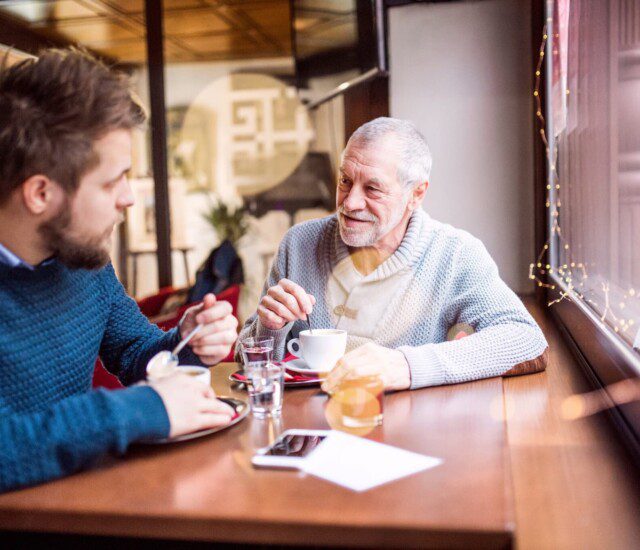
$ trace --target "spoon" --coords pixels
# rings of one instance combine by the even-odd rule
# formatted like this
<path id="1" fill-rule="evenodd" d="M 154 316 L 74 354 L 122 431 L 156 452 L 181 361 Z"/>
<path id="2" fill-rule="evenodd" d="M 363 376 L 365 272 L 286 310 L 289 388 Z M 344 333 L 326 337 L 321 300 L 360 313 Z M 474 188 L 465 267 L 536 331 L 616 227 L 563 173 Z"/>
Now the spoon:
<path id="1" fill-rule="evenodd" d="M 160 377 L 169 375 L 177 367 L 179 362 L 178 355 L 179 353 L 193 337 L 201 330 L 203 326 L 202 324 L 198 324 L 188 335 L 184 337 L 172 351 L 165 350 L 157 353 L 150 360 L 147 365 L 147 373 L 153 377 Z"/>
<path id="2" fill-rule="evenodd" d="M 313 330 L 311 324 L 311 318 L 309 313 L 307 313 L 306 318 L 307 323 L 309 327 L 309 331 L 312 335 L 313 334 Z"/>

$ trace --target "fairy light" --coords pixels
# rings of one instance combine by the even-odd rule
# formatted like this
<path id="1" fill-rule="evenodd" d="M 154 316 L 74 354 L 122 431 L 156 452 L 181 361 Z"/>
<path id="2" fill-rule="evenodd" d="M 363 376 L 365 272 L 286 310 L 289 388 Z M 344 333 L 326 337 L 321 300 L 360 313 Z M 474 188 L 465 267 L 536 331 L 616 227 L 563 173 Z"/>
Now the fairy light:
<path id="1" fill-rule="evenodd" d="M 604 300 L 603 308 L 599 301 L 586 294 L 590 290 L 584 286 L 589 277 L 587 265 L 572 258 L 572 251 L 570 245 L 564 238 L 559 221 L 559 214 L 562 204 L 560 198 L 552 201 L 550 195 L 552 184 L 546 184 L 547 196 L 545 207 L 549 211 L 552 222 L 549 237 L 543 246 L 536 260 L 529 265 L 529 278 L 540 288 L 556 290 L 556 285 L 547 282 L 543 279 L 546 275 L 555 273 L 566 284 L 566 290 L 558 289 L 558 297 L 548 302 L 549 307 L 566 299 L 570 301 L 574 295 L 602 312 L 600 319 L 604 322 L 608 322 L 616 333 L 625 333 L 636 325 L 634 319 L 626 319 L 615 313 L 612 306 L 610 285 L 608 281 L 601 284 Z M 551 151 L 546 133 L 546 123 L 541 104 L 540 90 L 542 70 L 548 37 L 547 27 L 553 20 L 549 17 L 544 27 L 535 74 L 533 95 L 535 104 L 535 113 L 540 125 L 539 133 L 545 149 L 545 154 L 554 183 L 553 187 L 559 197 L 561 188 L 561 182 L 556 165 L 559 139 L 556 139 L 553 152 Z M 560 252 L 565 254 L 565 258 L 559 267 L 553 269 L 550 254 L 550 244 L 553 238 Z M 619 310 L 624 310 L 629 300 L 640 300 L 640 292 L 631 287 L 616 304 Z M 564 94 L 570 99 L 570 90 L 566 89 Z"/>

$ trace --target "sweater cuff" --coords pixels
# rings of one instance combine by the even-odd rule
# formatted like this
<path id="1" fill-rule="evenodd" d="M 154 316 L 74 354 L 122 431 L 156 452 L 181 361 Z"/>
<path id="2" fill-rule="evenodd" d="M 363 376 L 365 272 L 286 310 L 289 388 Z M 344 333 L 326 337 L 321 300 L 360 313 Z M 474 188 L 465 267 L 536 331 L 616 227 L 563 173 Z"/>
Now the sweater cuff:
<path id="1" fill-rule="evenodd" d="M 152 387 L 145 385 L 140 385 L 124 389 L 108 392 L 109 397 L 116 402 L 119 417 L 126 441 L 126 444 L 143 439 L 155 439 L 168 437 L 170 430 L 169 418 L 163 402 L 160 396 Z"/>
<path id="2" fill-rule="evenodd" d="M 290 322 L 285 325 L 280 329 L 274 330 L 268 328 L 263 325 L 258 318 L 257 324 L 256 337 L 273 337 L 275 342 L 284 339 L 290 331 L 294 323 L 295 322 Z"/>
<path id="3" fill-rule="evenodd" d="M 396 348 L 403 353 L 409 365 L 411 380 L 411 384 L 410 389 L 415 389 L 423 387 L 440 385 L 445 383 L 445 366 L 433 349 L 432 345 L 416 346 L 418 347 L 406 346 Z"/>
<path id="4" fill-rule="evenodd" d="M 207 366 L 201 361 L 198 355 L 194 352 L 188 343 L 178 354 L 179 364 L 182 365 Z M 167 334 L 171 334 L 170 344 L 169 345 L 168 350 L 174 349 L 180 342 L 182 338 L 180 332 L 180 327 L 178 326 L 168 331 Z"/>

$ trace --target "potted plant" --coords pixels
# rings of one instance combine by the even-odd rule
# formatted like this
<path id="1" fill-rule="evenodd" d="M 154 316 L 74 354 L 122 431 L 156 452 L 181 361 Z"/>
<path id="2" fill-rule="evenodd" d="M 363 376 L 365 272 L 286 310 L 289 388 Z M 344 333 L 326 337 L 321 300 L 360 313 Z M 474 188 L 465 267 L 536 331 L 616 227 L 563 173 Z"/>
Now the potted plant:
<path id="1" fill-rule="evenodd" d="M 244 205 L 234 208 L 232 208 L 221 200 L 210 200 L 210 206 L 208 210 L 203 213 L 203 217 L 215 230 L 221 242 L 228 240 L 235 246 L 239 241 L 249 230 L 249 222 L 246 215 L 248 211 Z"/>

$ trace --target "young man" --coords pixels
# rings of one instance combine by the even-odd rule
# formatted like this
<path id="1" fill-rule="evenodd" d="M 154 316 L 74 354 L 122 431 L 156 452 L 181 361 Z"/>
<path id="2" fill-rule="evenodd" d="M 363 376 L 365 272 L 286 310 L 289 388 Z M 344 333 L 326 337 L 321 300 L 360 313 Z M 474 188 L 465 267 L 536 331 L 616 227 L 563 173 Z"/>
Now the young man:
<path id="1" fill-rule="evenodd" d="M 519 299 L 499 277 L 497 267 L 480 241 L 467 233 L 431 219 L 420 207 L 428 185 L 432 157 L 424 139 L 411 122 L 381 117 L 362 126 L 352 135 L 343 153 L 337 191 L 337 214 L 293 227 L 283 239 L 255 316 L 249 318 L 239 337 L 274 336 L 276 358 L 283 357 L 287 338 L 306 328 L 306 315 L 313 309 L 312 318 L 318 328 L 333 327 L 348 331 L 347 352 L 323 383 L 323 389 L 332 392 L 345 376 L 379 374 L 388 390 L 413 389 L 433 385 L 462 382 L 485 377 L 535 372 L 545 368 L 547 343 L 544 336 Z"/>
<path id="2" fill-rule="evenodd" d="M 134 204 L 127 174 L 131 166 L 131 130 L 145 120 L 144 112 L 131 97 L 126 79 L 82 52 L 50 50 L 40 56 L 0 70 L 0 442 L 0 491 L 38 483 L 85 468 L 106 452 L 124 453 L 130 443 L 140 439 L 163 438 L 229 422 L 232 409 L 216 399 L 213 390 L 183 375 L 115 391 L 90 391 L 96 357 L 127 386 L 144 379 L 147 361 L 158 351 L 172 349 L 198 322 L 205 325 L 181 356 L 182 362 L 214 364 L 226 355 L 236 337 L 236 321 L 227 302 L 216 302 L 212 295 L 186 313 L 180 328 L 166 333 L 147 322 L 117 280 L 109 260 L 110 239 L 115 225 L 122 221 L 124 209 Z"/>

